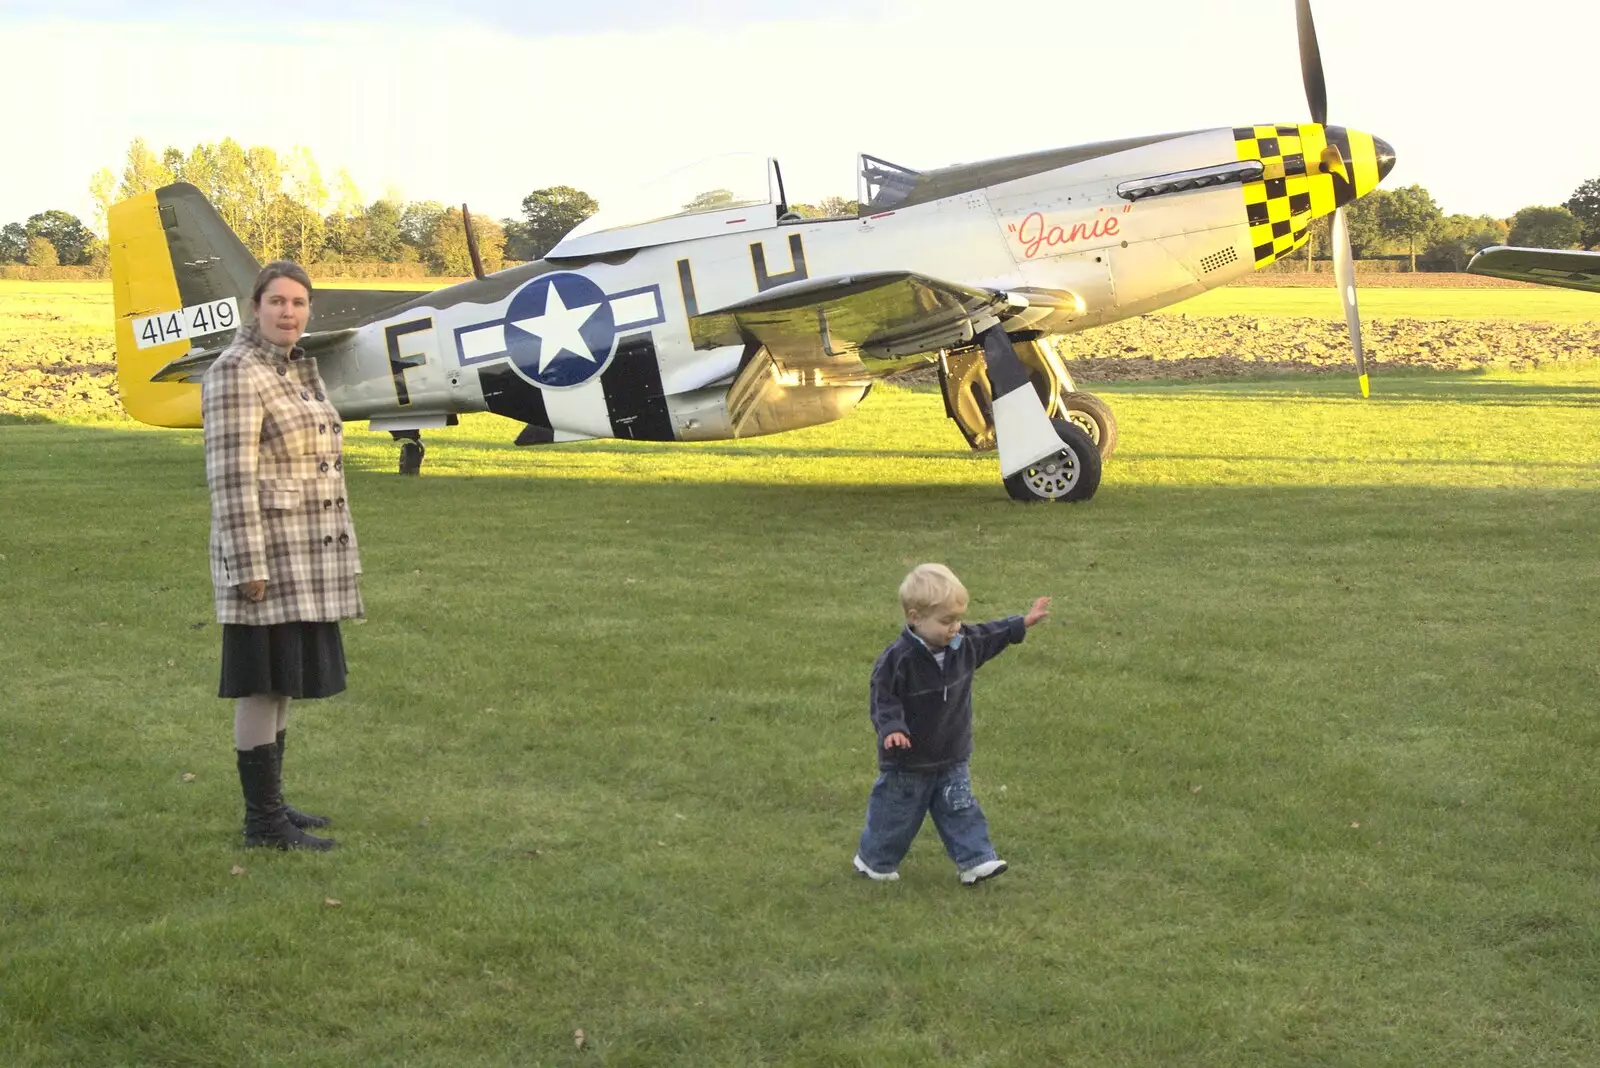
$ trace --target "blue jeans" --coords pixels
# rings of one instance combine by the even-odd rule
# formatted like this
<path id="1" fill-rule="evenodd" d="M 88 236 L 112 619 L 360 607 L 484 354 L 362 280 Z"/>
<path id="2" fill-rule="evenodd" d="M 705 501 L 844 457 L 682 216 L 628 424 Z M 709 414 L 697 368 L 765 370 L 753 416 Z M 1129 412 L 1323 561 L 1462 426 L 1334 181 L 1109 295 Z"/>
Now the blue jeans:
<path id="1" fill-rule="evenodd" d="M 960 871 L 997 858 L 989 837 L 987 820 L 972 793 L 967 762 L 925 771 L 891 770 L 881 772 L 870 793 L 865 827 L 857 851 L 863 862 L 875 871 L 885 873 L 896 870 L 929 813 L 948 853 Z"/>

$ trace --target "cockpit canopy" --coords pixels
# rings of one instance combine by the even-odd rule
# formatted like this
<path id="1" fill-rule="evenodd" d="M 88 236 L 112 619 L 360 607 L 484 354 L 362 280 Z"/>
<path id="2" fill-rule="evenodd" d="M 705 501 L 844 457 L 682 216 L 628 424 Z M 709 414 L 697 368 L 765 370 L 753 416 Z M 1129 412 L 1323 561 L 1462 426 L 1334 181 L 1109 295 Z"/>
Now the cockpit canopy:
<path id="1" fill-rule="evenodd" d="M 775 159 L 747 154 L 717 156 L 673 172 L 625 196 L 607 201 L 600 211 L 573 229 L 546 256 L 550 259 L 587 258 L 675 242 L 776 227 L 787 209 L 781 171 Z M 864 153 L 857 158 L 858 210 L 862 218 L 1009 182 L 1049 170 L 1117 154 L 1187 134 L 1168 134 L 1075 146 L 919 172 Z"/>
<path id="2" fill-rule="evenodd" d="M 904 203 L 912 196 L 922 176 L 920 172 L 863 153 L 859 155 L 857 167 L 859 214 L 863 216 L 892 210 Z"/>
<path id="3" fill-rule="evenodd" d="M 547 255 L 551 259 L 594 256 L 680 241 L 774 227 L 783 197 L 781 174 L 775 159 L 746 154 L 735 154 L 711 158 L 670 173 L 622 197 L 608 201 L 602 208 L 568 233 Z"/>
<path id="4" fill-rule="evenodd" d="M 669 243 L 776 227 L 780 221 L 799 221 L 797 216 L 788 215 L 781 170 L 776 159 L 748 154 L 730 154 L 707 159 L 670 173 L 614 200 L 609 198 L 600 210 L 573 229 L 546 255 L 553 260 L 601 256 Z M 905 198 L 920 179 L 919 173 L 863 154 L 858 161 L 859 193 L 862 210 L 881 211 Z"/>

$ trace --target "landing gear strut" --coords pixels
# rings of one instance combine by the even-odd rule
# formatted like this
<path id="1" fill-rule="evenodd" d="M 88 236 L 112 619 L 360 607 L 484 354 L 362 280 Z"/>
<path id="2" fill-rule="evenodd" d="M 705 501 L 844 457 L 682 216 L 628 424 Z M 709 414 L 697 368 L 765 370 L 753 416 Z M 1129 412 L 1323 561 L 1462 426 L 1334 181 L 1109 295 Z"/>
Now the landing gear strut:
<path id="1" fill-rule="evenodd" d="M 1105 401 L 1092 393 L 1078 391 L 1068 369 L 1047 337 L 1013 343 L 1015 352 L 1051 421 L 1065 419 L 1087 434 L 1103 458 L 1111 456 L 1118 444 L 1117 419 Z M 967 348 L 941 353 L 940 378 L 948 415 L 956 422 L 972 449 L 985 452 L 996 447 L 992 397 L 995 392 L 983 349 Z"/>
<path id="2" fill-rule="evenodd" d="M 420 429 L 392 430 L 391 435 L 400 445 L 398 473 L 402 475 L 419 475 L 426 450 L 421 438 Z"/>
<path id="3" fill-rule="evenodd" d="M 1101 454 L 1088 434 L 1066 419 L 1051 420 L 1008 336 L 998 324 L 978 335 L 993 399 L 987 406 L 999 455 L 1002 476 L 1008 493 L 1016 500 L 1074 502 L 1090 499 L 1097 490 L 1101 474 Z"/>

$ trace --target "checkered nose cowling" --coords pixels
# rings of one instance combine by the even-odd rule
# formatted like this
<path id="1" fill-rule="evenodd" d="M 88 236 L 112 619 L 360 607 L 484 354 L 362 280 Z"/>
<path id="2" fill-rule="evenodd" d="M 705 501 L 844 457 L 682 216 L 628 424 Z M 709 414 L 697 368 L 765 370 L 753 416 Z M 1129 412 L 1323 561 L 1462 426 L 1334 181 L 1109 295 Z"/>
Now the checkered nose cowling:
<path id="1" fill-rule="evenodd" d="M 1396 154 L 1388 143 L 1362 131 L 1313 123 L 1240 127 L 1233 129 L 1238 160 L 1258 160 L 1264 165 L 1263 179 L 1243 185 L 1244 205 L 1250 228 L 1256 266 L 1261 268 L 1304 244 L 1311 220 L 1327 215 L 1374 189 L 1393 167 Z"/>

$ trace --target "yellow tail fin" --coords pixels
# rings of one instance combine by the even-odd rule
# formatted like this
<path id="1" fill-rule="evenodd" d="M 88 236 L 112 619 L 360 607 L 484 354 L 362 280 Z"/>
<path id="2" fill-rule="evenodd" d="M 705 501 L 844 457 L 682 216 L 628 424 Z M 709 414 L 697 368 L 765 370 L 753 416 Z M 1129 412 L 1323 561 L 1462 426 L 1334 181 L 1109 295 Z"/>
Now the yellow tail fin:
<path id="1" fill-rule="evenodd" d="M 148 424 L 166 427 L 200 427 L 200 386 L 192 383 L 150 381 L 155 372 L 188 353 L 195 344 L 212 349 L 227 344 L 233 331 L 248 314 L 248 292 L 260 265 L 195 186 L 182 182 L 117 203 L 108 214 L 119 394 L 128 415 Z"/>

